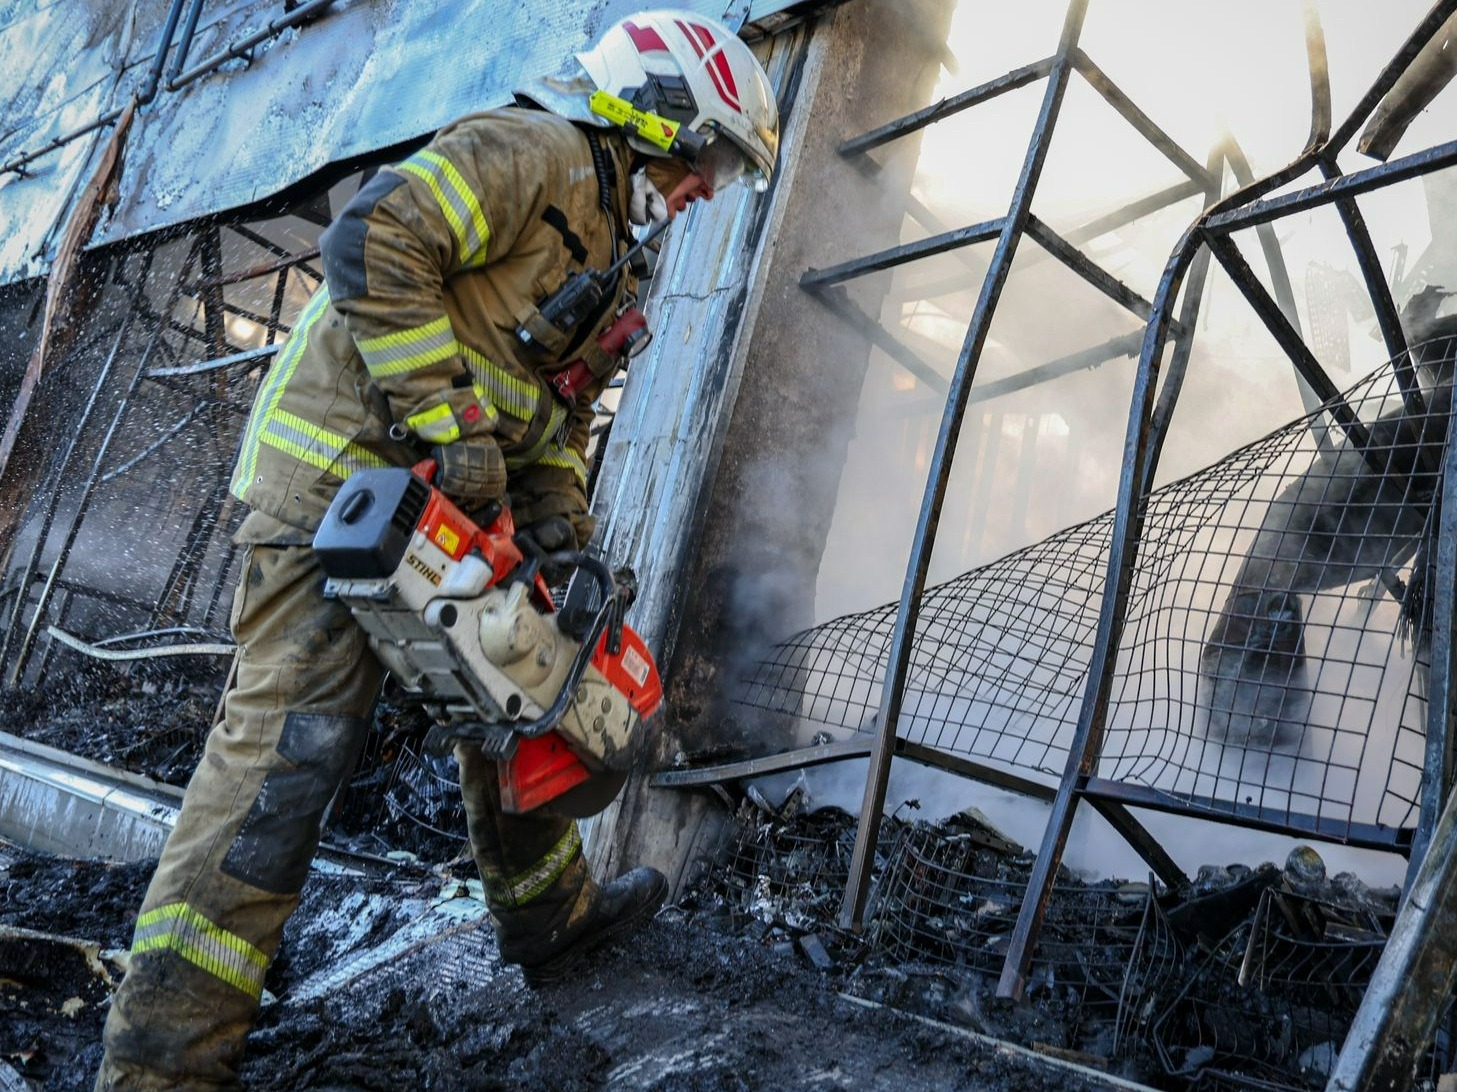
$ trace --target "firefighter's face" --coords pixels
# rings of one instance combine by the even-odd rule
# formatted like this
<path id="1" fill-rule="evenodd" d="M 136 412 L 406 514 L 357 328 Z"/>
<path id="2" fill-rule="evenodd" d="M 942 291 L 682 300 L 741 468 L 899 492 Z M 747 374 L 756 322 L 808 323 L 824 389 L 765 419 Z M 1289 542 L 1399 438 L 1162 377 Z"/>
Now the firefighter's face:
<path id="1" fill-rule="evenodd" d="M 644 168 L 648 179 L 664 196 L 670 220 L 695 200 L 708 200 L 712 198 L 714 191 L 701 176 L 691 171 L 688 164 L 681 158 L 676 157 L 655 157 L 649 160 Z"/>
<path id="2" fill-rule="evenodd" d="M 714 190 L 699 174 L 689 172 L 666 197 L 669 219 L 671 219 L 696 200 L 711 200 L 714 195 Z"/>

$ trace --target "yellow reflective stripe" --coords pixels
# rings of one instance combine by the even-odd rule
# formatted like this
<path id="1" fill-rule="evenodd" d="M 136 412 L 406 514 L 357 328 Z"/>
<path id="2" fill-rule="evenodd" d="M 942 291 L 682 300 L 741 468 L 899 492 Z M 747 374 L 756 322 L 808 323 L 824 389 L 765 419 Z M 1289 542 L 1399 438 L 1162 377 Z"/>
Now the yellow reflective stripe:
<path id="1" fill-rule="evenodd" d="M 542 397 L 551 397 L 544 387 L 516 377 L 490 361 L 481 353 L 464 344 L 458 346 L 463 357 L 472 370 L 478 397 L 483 403 L 492 405 L 520 420 L 530 422 Z"/>
<path id="2" fill-rule="evenodd" d="M 248 423 L 239 460 L 230 486 L 232 493 L 246 501 L 246 493 L 254 481 L 261 432 L 265 422 L 274 413 L 303 354 L 311 328 L 330 303 L 327 285 L 321 285 L 304 309 L 292 333 L 264 380 Z"/>
<path id="3" fill-rule="evenodd" d="M 560 401 L 552 399 L 548 424 L 536 442 L 528 450 L 506 458 L 507 469 L 516 469 L 538 462 L 546 450 L 558 437 L 558 433 L 565 421 L 567 409 Z"/>
<path id="4" fill-rule="evenodd" d="M 456 355 L 458 348 L 448 316 L 443 316 L 422 326 L 358 340 L 357 346 L 371 375 L 378 377 L 395 375 L 425 367 Z"/>
<path id="5" fill-rule="evenodd" d="M 439 444 L 451 443 L 460 438 L 461 431 L 456 421 L 452 407 L 447 403 L 442 403 L 430 409 L 410 416 L 405 419 L 405 426 L 419 437 L 428 442 Z"/>
<path id="6" fill-rule="evenodd" d="M 584 461 L 572 449 L 555 449 L 545 454 L 537 461 L 537 465 L 555 467 L 572 470 L 584 488 L 586 484 L 586 469 Z"/>
<path id="7" fill-rule="evenodd" d="M 414 175 L 424 181 L 431 190 L 456 239 L 462 267 L 470 267 L 484 263 L 489 231 L 483 211 L 476 196 L 457 169 L 448 159 L 433 151 L 421 150 L 399 165 L 397 169 Z"/>
<path id="8" fill-rule="evenodd" d="M 269 957 L 242 938 L 223 929 L 185 903 L 173 903 L 161 907 L 139 916 L 132 946 L 133 954 L 170 949 L 189 962 L 256 999 L 261 997 Z"/>
<path id="9" fill-rule="evenodd" d="M 507 894 L 512 903 L 519 906 L 538 897 L 550 888 L 562 874 L 574 858 L 581 845 L 580 832 L 574 822 L 565 834 L 546 856 L 530 869 L 507 880 Z"/>
<path id="10" fill-rule="evenodd" d="M 275 411 L 265 424 L 260 436 L 260 441 L 285 452 L 301 461 L 345 479 L 354 471 L 365 468 L 381 468 L 389 465 L 386 460 L 339 434 L 285 411 Z"/>

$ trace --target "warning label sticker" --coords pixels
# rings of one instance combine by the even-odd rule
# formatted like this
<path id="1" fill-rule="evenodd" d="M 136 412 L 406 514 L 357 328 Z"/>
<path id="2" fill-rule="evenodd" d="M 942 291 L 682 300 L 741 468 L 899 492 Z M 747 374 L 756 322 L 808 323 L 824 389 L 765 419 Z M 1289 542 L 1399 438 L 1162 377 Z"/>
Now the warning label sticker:
<path id="1" fill-rule="evenodd" d="M 630 677 L 640 686 L 646 682 L 650 669 L 650 664 L 636 648 L 629 646 L 623 652 L 621 662 L 623 668 Z"/>

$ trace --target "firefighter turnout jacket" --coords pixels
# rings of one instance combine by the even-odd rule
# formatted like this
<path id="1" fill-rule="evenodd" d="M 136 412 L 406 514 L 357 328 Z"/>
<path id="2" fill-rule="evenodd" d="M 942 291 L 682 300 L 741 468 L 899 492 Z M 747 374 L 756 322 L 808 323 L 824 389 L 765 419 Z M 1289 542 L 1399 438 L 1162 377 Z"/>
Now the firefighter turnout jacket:
<path id="1" fill-rule="evenodd" d="M 232 492 L 252 508 L 301 531 L 314 531 L 342 481 L 357 468 L 415 464 L 435 446 L 466 440 L 498 444 L 508 473 L 511 504 L 518 527 L 556 514 L 570 517 L 582 543 L 590 537 L 584 458 L 594 401 L 618 363 L 603 358 L 595 340 L 637 285 L 626 267 L 577 329 L 560 332 L 543 323 L 537 305 L 578 270 L 607 268 L 627 248 L 630 149 L 616 132 L 587 131 L 551 113 L 510 107 L 464 118 L 442 130 L 420 151 L 369 179 L 320 241 L 325 282 L 307 304 L 259 390 L 233 477 Z M 545 376 L 577 359 L 586 359 L 595 378 L 571 406 L 554 393 Z M 529 346 L 516 332 L 522 325 L 533 335 Z"/>

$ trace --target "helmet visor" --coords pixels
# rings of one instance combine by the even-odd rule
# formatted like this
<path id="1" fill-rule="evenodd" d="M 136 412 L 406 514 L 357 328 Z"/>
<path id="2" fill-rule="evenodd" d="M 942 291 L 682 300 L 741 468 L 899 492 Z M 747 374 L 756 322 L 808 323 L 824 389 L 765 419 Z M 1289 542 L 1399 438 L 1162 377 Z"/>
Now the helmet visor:
<path id="1" fill-rule="evenodd" d="M 740 180 L 757 192 L 763 192 L 767 187 L 767 181 L 762 172 L 750 164 L 746 156 L 733 141 L 719 133 L 711 136 L 706 144 L 693 161 L 693 168 L 714 191 L 721 190 Z"/>

